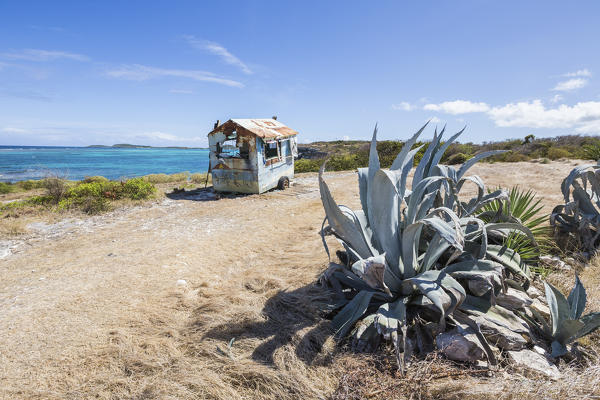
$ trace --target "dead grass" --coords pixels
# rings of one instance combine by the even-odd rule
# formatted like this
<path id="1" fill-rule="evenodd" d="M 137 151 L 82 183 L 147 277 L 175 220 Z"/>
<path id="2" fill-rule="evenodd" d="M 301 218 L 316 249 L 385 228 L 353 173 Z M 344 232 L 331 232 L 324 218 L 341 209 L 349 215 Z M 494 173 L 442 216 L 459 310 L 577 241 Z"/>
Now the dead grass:
<path id="1" fill-rule="evenodd" d="M 356 355 L 333 343 L 327 323 L 316 311 L 316 305 L 325 295 L 311 285 L 328 262 L 318 232 L 323 215 L 315 174 L 300 175 L 297 185 L 287 191 L 209 201 L 159 199 L 153 206 L 135 207 L 117 216 L 95 217 L 102 225 L 89 225 L 66 236 L 40 240 L 0 262 L 0 335 L 0 397 L 38 399 L 299 399 L 437 399 L 458 398 L 489 399 L 590 398 L 598 394 L 600 369 L 597 363 L 585 368 L 569 366 L 557 383 L 515 372 L 470 370 L 433 356 L 414 363 L 405 379 L 396 376 L 393 355 L 386 351 L 373 355 Z M 547 209 L 559 200 L 560 179 L 572 168 L 568 163 L 526 163 L 482 165 L 475 169 L 490 186 L 520 183 L 539 191 Z M 328 179 L 337 202 L 359 208 L 355 173 L 334 174 Z M 588 291 L 589 311 L 600 310 L 599 270 L 600 258 L 580 275 Z M 550 279 L 572 285 L 572 275 L 553 274 Z M 227 345 L 235 337 L 231 350 Z"/>

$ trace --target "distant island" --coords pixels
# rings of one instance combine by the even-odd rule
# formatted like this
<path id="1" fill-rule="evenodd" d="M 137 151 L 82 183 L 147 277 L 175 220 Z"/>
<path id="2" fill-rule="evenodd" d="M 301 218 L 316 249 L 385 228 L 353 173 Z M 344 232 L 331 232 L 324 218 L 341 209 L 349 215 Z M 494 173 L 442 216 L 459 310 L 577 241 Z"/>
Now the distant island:
<path id="1" fill-rule="evenodd" d="M 204 149 L 200 147 L 195 147 L 173 146 L 151 146 L 145 145 L 125 144 L 115 144 L 111 146 L 105 145 L 90 145 L 85 147 L 90 148 L 162 148 L 183 149 Z"/>

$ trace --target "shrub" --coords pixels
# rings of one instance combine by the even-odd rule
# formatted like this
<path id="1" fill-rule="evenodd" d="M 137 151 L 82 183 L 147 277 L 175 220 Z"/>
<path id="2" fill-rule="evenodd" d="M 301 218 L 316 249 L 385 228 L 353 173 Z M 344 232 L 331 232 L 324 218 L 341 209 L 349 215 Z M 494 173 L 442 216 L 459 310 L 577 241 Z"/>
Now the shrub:
<path id="1" fill-rule="evenodd" d="M 563 148 L 555 147 L 549 149 L 547 153 L 547 157 L 552 160 L 555 160 L 563 158 L 571 158 L 572 154 L 567 150 Z"/>
<path id="2" fill-rule="evenodd" d="M 209 173 L 194 173 L 190 175 L 190 180 L 192 183 L 199 184 L 203 184 L 207 181 L 207 177 L 210 182 L 211 178 Z"/>
<path id="3" fill-rule="evenodd" d="M 176 173 L 170 175 L 162 173 L 158 174 L 150 174 L 143 177 L 146 181 L 154 184 L 161 183 L 167 183 L 176 182 L 187 181 L 189 176 L 190 176 L 189 172 L 182 172 Z"/>
<path id="4" fill-rule="evenodd" d="M 584 145 L 583 148 L 583 158 L 587 159 L 600 161 L 600 144 L 596 143 L 594 144 Z"/>
<path id="5" fill-rule="evenodd" d="M 318 172 L 320 167 L 325 160 L 323 159 L 299 159 L 295 161 L 294 168 L 295 173 L 312 172 Z"/>
<path id="6" fill-rule="evenodd" d="M 469 156 L 463 153 L 456 153 L 451 156 L 446 160 L 446 164 L 450 165 L 461 164 L 462 164 L 470 158 Z"/>
<path id="7" fill-rule="evenodd" d="M 45 180 L 27 180 L 25 181 L 20 181 L 15 184 L 15 185 L 23 190 L 30 190 L 42 188 L 45 188 Z"/>
<path id="8" fill-rule="evenodd" d="M 102 176 L 93 176 L 89 177 L 87 176 L 81 181 L 84 183 L 103 182 L 107 182 L 110 181 L 106 178 Z"/>
<path id="9" fill-rule="evenodd" d="M 14 185 L 10 184 L 11 183 L 0 182 L 0 194 L 6 194 L 14 191 L 15 189 Z"/>
<path id="10" fill-rule="evenodd" d="M 134 178 L 126 181 L 123 185 L 122 190 L 125 196 L 131 199 L 136 200 L 146 199 L 155 193 L 156 189 L 153 184 L 147 181 L 143 178 Z"/>
<path id="11" fill-rule="evenodd" d="M 66 181 L 62 179 L 54 177 L 44 179 L 44 185 L 47 191 L 48 196 L 52 197 L 52 201 L 56 204 L 64 197 L 68 189 Z"/>

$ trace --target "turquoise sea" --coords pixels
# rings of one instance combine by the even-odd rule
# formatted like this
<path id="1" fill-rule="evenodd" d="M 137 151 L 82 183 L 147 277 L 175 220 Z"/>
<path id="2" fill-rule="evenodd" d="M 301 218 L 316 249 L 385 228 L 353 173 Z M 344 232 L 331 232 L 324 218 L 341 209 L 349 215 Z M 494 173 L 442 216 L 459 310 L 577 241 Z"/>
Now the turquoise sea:
<path id="1" fill-rule="evenodd" d="M 54 175 L 73 180 L 80 180 L 87 176 L 100 175 L 110 179 L 128 178 L 156 173 L 164 173 L 168 174 L 185 171 L 194 172 L 207 172 L 209 161 L 209 149 L 143 148 L 99 148 L 65 147 L 0 146 L 0 181 L 16 181 L 42 178 Z"/>

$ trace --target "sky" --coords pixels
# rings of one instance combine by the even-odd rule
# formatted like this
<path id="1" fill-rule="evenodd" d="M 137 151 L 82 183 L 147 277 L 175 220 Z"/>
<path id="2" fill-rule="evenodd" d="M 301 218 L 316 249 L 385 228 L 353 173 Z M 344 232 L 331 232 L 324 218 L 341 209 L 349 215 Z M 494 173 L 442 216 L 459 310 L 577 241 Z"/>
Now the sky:
<path id="1" fill-rule="evenodd" d="M 377 122 L 380 139 L 406 139 L 427 121 L 453 132 L 467 127 L 460 141 L 485 142 L 528 136 L 545 137 L 569 134 L 600 135 L 600 1 L 374 1 L 149 1 L 57 1 L 0 0 L 0 145 L 73 145 L 129 143 L 162 146 L 207 146 L 206 136 L 217 119 L 278 117 L 279 121 L 300 132 L 299 141 L 369 139 Z"/>

